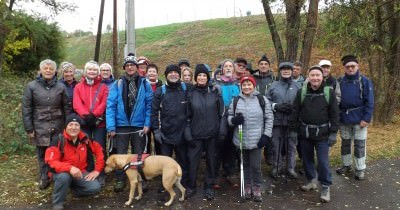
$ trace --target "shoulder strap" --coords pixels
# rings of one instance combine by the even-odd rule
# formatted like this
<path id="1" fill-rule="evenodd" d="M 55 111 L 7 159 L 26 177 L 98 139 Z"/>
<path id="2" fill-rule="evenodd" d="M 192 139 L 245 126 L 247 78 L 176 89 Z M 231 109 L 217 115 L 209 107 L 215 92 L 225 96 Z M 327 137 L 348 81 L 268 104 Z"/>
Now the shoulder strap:
<path id="1" fill-rule="evenodd" d="M 301 96 L 300 94 L 301 98 L 301 104 L 303 104 L 307 91 L 307 84 L 304 84 L 301 89 Z"/>
<path id="2" fill-rule="evenodd" d="M 183 91 L 186 91 L 187 87 L 186 88 L 186 83 L 185 82 L 181 82 L 181 87 Z"/>
<path id="3" fill-rule="evenodd" d="M 90 108 L 90 112 L 93 112 L 94 105 L 96 101 L 98 95 L 103 84 L 104 83 L 100 83 L 95 93 L 92 103 Z"/>
<path id="4" fill-rule="evenodd" d="M 58 138 L 57 145 L 60 151 L 61 155 L 62 158 L 64 156 L 64 152 L 65 140 L 62 134 L 60 134 L 62 133 L 58 134 Z"/>
<path id="5" fill-rule="evenodd" d="M 324 89 L 324 96 L 327 103 L 329 104 L 330 98 L 330 89 L 332 89 L 328 86 L 325 86 Z"/>
<path id="6" fill-rule="evenodd" d="M 235 96 L 234 98 L 233 96 L 233 103 L 232 101 L 233 105 L 233 113 L 235 117 L 236 114 L 236 109 L 239 98 L 239 96 Z"/>
<path id="7" fill-rule="evenodd" d="M 263 95 L 259 94 L 260 95 L 257 95 L 258 100 L 263 113 L 263 129 L 265 129 L 265 124 L 264 122 L 265 118 L 264 120 L 265 116 L 265 101 Z"/>

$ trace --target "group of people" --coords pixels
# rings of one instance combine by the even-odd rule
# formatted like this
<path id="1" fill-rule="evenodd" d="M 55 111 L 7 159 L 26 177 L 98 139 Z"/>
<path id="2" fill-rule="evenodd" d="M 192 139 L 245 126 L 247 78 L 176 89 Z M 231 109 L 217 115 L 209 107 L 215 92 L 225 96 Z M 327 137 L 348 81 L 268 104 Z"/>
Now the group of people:
<path id="1" fill-rule="evenodd" d="M 335 144 L 339 128 L 342 141 L 341 151 L 343 166 L 337 170 L 338 175 L 352 171 L 352 160 L 351 147 L 354 140 L 355 178 L 362 181 L 365 177 L 366 137 L 373 110 L 373 90 L 371 81 L 360 73 L 357 57 L 351 55 L 343 56 L 344 75 L 336 79 L 330 73 L 331 61 L 322 59 L 318 65 L 312 66 L 303 76 L 300 62 L 281 62 L 276 73 L 272 70 L 270 61 L 265 54 L 257 62 L 258 70 L 252 70 L 249 62 L 245 58 L 224 59 L 213 73 L 208 64 L 197 64 L 193 71 L 188 59 L 182 59 L 176 64 L 170 64 L 164 69 L 165 83 L 159 79 L 159 67 L 144 57 L 137 57 L 131 53 L 125 57 L 123 64 L 124 75 L 117 79 L 113 78 L 111 65 L 104 63 L 100 65 L 93 61 L 86 62 L 81 80 L 76 82 L 74 75 L 75 67 L 71 62 L 60 63 L 61 80 L 57 78 L 56 63 L 48 59 L 41 62 L 39 76 L 27 85 L 24 93 L 22 110 L 25 129 L 31 141 L 36 147 L 36 153 L 39 164 L 39 187 L 45 190 L 54 179 L 53 206 L 56 210 L 63 208 L 68 188 L 71 187 L 76 196 L 97 193 L 105 182 L 104 165 L 107 154 L 150 153 L 160 155 L 175 156 L 183 171 L 182 182 L 189 198 L 196 193 L 199 163 L 204 155 L 206 162 L 204 174 L 203 195 L 208 200 L 214 199 L 214 190 L 221 187 L 221 180 L 236 185 L 234 177 L 238 174 L 238 164 L 243 166 L 244 197 L 258 202 L 262 202 L 262 152 L 267 163 L 272 166 L 271 176 L 275 178 L 284 173 L 290 178 L 297 179 L 296 164 L 296 151 L 302 162 L 307 182 L 300 188 L 306 192 L 317 188 L 317 175 L 322 188 L 320 197 L 323 202 L 329 202 L 332 179 L 329 166 L 329 148 Z M 126 183 L 125 171 L 116 171 L 114 191 L 119 192 L 124 190 Z M 314 163 L 314 149 L 317 155 L 318 167 Z"/>

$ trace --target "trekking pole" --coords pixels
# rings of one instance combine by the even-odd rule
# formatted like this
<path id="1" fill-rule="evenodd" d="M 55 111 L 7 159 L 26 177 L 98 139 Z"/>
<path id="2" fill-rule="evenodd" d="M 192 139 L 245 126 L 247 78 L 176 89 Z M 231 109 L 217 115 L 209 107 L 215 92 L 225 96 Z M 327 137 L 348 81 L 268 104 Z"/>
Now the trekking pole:
<path id="1" fill-rule="evenodd" d="M 276 166 L 275 165 L 276 172 L 275 170 L 276 174 L 273 174 L 275 181 L 279 180 L 278 179 L 279 171 L 279 165 L 281 153 L 282 147 L 282 137 L 279 137 L 278 150 L 277 152 L 276 150 L 277 155 Z"/>
<path id="2" fill-rule="evenodd" d="M 285 155 L 286 153 L 286 162 L 285 169 L 287 172 L 285 178 L 284 183 L 287 183 L 288 181 L 288 176 L 289 174 L 287 170 L 289 165 L 289 151 L 288 153 L 289 145 L 288 147 L 289 142 L 289 138 L 288 131 L 289 133 L 288 127 L 286 127 L 284 136 L 284 140 L 286 144 L 285 146 L 286 148 Z"/>
<path id="3" fill-rule="evenodd" d="M 243 201 L 245 197 L 244 193 L 244 177 L 243 160 L 243 135 L 242 124 L 240 124 L 239 126 L 238 124 L 239 131 L 240 153 L 240 171 L 241 187 L 240 185 L 241 193 L 241 197 L 242 201 Z"/>

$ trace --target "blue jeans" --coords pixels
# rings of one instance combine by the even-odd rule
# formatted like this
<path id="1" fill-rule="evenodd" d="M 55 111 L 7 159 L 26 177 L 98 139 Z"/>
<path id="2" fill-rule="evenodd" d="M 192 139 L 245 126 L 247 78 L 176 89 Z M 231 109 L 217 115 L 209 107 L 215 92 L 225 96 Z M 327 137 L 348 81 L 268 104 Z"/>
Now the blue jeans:
<path id="1" fill-rule="evenodd" d="M 329 148 L 328 139 L 323 140 L 319 141 L 316 141 L 309 139 L 300 138 L 302 155 L 303 155 L 303 165 L 305 172 L 307 180 L 310 181 L 316 177 L 315 163 L 314 156 L 314 148 L 317 156 L 318 167 L 317 165 L 318 178 L 319 182 L 323 185 L 328 185 L 328 186 L 332 184 L 332 177 L 329 165 Z"/>
<path id="2" fill-rule="evenodd" d="M 85 196 L 94 194 L 99 192 L 101 188 L 100 184 L 97 179 L 96 179 L 92 181 L 87 181 L 83 178 L 79 179 L 74 179 L 69 173 L 63 172 L 61 173 L 54 173 L 53 177 L 54 181 L 54 186 L 53 190 L 52 201 L 53 205 L 61 205 L 65 202 L 68 190 L 70 188 L 76 196 Z M 84 173 L 83 177 L 88 174 Z"/>

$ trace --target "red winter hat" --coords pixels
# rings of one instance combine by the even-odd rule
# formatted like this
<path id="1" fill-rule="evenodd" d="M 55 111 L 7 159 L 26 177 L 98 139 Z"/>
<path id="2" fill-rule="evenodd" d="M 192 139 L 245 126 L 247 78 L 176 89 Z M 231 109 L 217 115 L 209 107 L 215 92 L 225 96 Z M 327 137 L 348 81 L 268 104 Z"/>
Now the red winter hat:
<path id="1" fill-rule="evenodd" d="M 240 81 L 240 85 L 241 87 L 243 82 L 248 80 L 249 81 L 253 84 L 254 88 L 256 86 L 256 82 L 254 78 L 250 76 L 244 76 L 246 77 L 242 77 Z"/>

